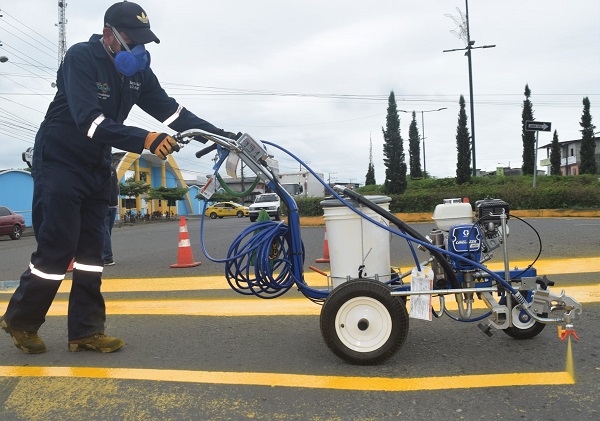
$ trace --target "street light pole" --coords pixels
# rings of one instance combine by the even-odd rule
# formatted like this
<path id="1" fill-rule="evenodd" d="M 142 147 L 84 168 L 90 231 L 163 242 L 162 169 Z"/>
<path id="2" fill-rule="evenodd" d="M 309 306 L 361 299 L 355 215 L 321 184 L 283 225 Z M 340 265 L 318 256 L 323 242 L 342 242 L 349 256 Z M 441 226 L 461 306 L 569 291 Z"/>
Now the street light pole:
<path id="1" fill-rule="evenodd" d="M 470 99 L 471 125 L 471 138 L 472 158 L 473 164 L 472 171 L 472 175 L 476 177 L 476 159 L 475 136 L 474 100 L 473 91 L 472 61 L 471 50 L 479 48 L 492 48 L 496 45 L 486 45 L 477 47 L 473 47 L 476 41 L 471 41 L 470 37 L 468 3 L 468 0 L 465 0 L 465 18 L 463 23 L 466 28 L 466 39 L 467 45 L 465 48 L 459 49 L 443 50 L 443 52 L 461 51 L 466 50 L 465 54 L 468 59 L 469 89 Z"/>
<path id="2" fill-rule="evenodd" d="M 422 131 L 423 153 L 423 177 L 427 179 L 426 164 L 426 160 L 425 141 L 425 134 L 424 117 L 424 113 L 427 112 L 435 112 L 445 110 L 447 109 L 447 107 L 443 107 L 438 109 L 432 110 L 421 111 L 422 117 Z"/>
<path id="3" fill-rule="evenodd" d="M 435 112 L 445 110 L 448 108 L 446 107 L 441 107 L 443 108 L 436 109 L 417 111 L 414 112 L 420 112 L 422 116 L 422 132 L 423 154 L 423 177 L 425 178 L 427 177 L 426 168 L 426 161 L 425 140 L 425 134 L 424 117 L 424 113 L 429 112 Z M 397 110 L 404 113 L 411 113 L 410 111 L 402 110 Z"/>

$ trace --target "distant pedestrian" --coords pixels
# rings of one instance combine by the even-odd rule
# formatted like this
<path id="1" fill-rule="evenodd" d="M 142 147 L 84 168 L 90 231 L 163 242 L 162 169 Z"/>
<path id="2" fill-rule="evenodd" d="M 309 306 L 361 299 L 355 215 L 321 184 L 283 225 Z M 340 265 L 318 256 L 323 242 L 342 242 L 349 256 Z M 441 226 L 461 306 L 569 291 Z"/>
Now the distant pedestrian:
<path id="1" fill-rule="evenodd" d="M 110 200 L 107 214 L 105 220 L 104 248 L 103 252 L 104 266 L 110 266 L 115 264 L 112 247 L 112 230 L 114 225 L 119 203 L 119 196 L 120 194 L 119 183 L 116 170 L 113 164 L 111 168 L 110 195 Z"/>

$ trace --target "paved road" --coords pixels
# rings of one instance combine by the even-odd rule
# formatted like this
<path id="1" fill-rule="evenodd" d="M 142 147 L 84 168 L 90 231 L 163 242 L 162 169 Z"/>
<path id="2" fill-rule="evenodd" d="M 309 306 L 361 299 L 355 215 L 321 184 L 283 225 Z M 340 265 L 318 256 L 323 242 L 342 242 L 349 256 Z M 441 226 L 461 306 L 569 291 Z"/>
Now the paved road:
<path id="1" fill-rule="evenodd" d="M 15 348 L 6 335 L 0 334 L 0 420 L 72 419 L 219 419 L 364 420 L 413 419 L 596 420 L 600 403 L 600 343 L 599 264 L 600 221 L 576 219 L 556 220 L 528 220 L 539 232 L 544 244 L 540 267 L 552 268 L 547 274 L 562 287 L 588 286 L 579 291 L 597 291 L 586 299 L 583 318 L 576 325 L 581 340 L 572 344 L 575 382 L 567 374 L 567 343 L 557 339 L 556 327 L 548 327 L 534 340 L 516 341 L 499 331 L 489 339 L 473 324 L 458 323 L 445 318 L 429 322 L 412 320 L 408 338 L 399 353 L 385 364 L 373 367 L 352 366 L 338 359 L 326 348 L 319 331 L 319 308 L 293 291 L 274 301 L 236 295 L 221 277 L 223 265 L 209 262 L 200 252 L 199 221 L 189 220 L 193 252 L 202 265 L 193 269 L 169 269 L 177 258 L 178 221 L 117 228 L 114 237 L 117 265 L 105 269 L 105 293 L 108 311 L 107 332 L 123 336 L 128 345 L 115 354 L 67 353 L 65 305 L 68 298 L 68 280 L 40 333 L 50 349 L 43 355 L 24 355 Z M 0 282 L 18 279 L 35 244 L 32 237 L 18 241 L 0 240 Z M 225 219 L 206 222 L 208 252 L 222 258 L 232 240 L 248 220 Z M 527 235 L 511 220 L 510 255 L 524 262 L 537 256 L 537 236 Z M 302 228 L 308 265 L 323 254 L 323 228 Z M 394 239 L 391 246 L 396 265 L 409 266 L 403 243 Z M 0 313 L 11 294 L 0 292 Z M 416 224 L 418 230 L 427 234 L 430 224 Z"/>

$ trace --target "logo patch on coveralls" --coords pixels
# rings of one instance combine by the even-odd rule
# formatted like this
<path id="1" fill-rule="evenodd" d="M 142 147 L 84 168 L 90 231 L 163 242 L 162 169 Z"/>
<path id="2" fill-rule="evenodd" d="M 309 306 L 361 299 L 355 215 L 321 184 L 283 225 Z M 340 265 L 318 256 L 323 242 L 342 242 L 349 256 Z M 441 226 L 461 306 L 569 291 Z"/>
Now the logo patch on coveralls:
<path id="1" fill-rule="evenodd" d="M 139 82 L 130 81 L 130 89 L 132 90 L 139 91 L 141 86 L 141 83 Z"/>
<path id="2" fill-rule="evenodd" d="M 110 96 L 111 87 L 106 83 L 104 83 L 96 82 L 98 90 L 98 98 L 103 99 L 108 99 Z"/>

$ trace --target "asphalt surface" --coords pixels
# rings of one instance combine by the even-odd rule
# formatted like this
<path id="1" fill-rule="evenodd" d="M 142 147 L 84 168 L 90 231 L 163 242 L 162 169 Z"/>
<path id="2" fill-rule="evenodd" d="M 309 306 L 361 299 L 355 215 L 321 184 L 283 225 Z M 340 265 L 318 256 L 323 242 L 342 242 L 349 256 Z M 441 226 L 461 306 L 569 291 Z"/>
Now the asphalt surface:
<path id="1" fill-rule="evenodd" d="M 564 380 L 567 369 L 567 342 L 558 340 L 556 327 L 549 326 L 533 340 L 516 341 L 499 331 L 487 338 L 474 323 L 458 323 L 446 317 L 429 322 L 411 319 L 408 337 L 399 353 L 382 365 L 365 367 L 347 364 L 326 347 L 319 328 L 319 307 L 311 302 L 306 314 L 292 313 L 299 300 L 307 301 L 295 289 L 275 301 L 241 296 L 230 290 L 223 276 L 223 263 L 212 262 L 201 252 L 200 220 L 187 219 L 194 257 L 203 264 L 191 269 L 173 269 L 168 266 L 177 262 L 178 221 L 116 227 L 113 239 L 116 265 L 104 269 L 108 313 L 107 333 L 125 338 L 126 346 L 115 354 L 69 353 L 66 349 L 66 315 L 59 309 L 50 314 L 40 332 L 48 346 L 47 354 L 24 355 L 12 345 L 9 337 L 0 332 L 0 420 L 126 419 L 130 420 L 195 419 L 376 420 L 400 419 L 489 420 L 597 420 L 600 406 L 600 330 L 600 299 L 597 295 L 584 304 L 584 314 L 575 324 L 580 340 L 571 342 L 575 383 Z M 533 219 L 527 221 L 541 236 L 540 264 L 558 263 L 558 269 L 546 274 L 557 283 L 555 289 L 599 286 L 600 274 L 598 267 L 600 244 L 600 219 Z M 0 282 L 16 281 L 27 265 L 36 242 L 32 236 L 13 241 L 0 237 Z M 233 239 L 251 223 L 246 219 L 205 220 L 206 249 L 212 257 L 224 258 Z M 511 220 L 509 258 L 533 262 L 540 250 L 537 235 L 527 225 Z M 314 264 L 314 260 L 323 256 L 324 228 L 305 228 L 301 232 L 306 252 L 305 271 L 310 264 L 328 271 L 328 264 Z M 392 264 L 408 270 L 413 264 L 404 241 L 391 239 Z M 255 306 L 267 308 L 282 304 L 282 308 L 270 315 L 252 315 Z M 214 304 L 218 310 L 212 315 L 191 311 L 198 302 L 201 309 Z M 10 289 L 0 293 L 0 313 L 10 297 Z M 432 228 L 432 224 L 414 224 L 424 235 Z M 57 294 L 56 305 L 67 302 L 67 291 Z M 425 386 L 408 388 L 407 379 Z M 355 387 L 341 388 L 345 380 Z M 131 278 L 144 279 L 138 286 Z M 487 378 L 490 384 L 477 385 Z"/>

